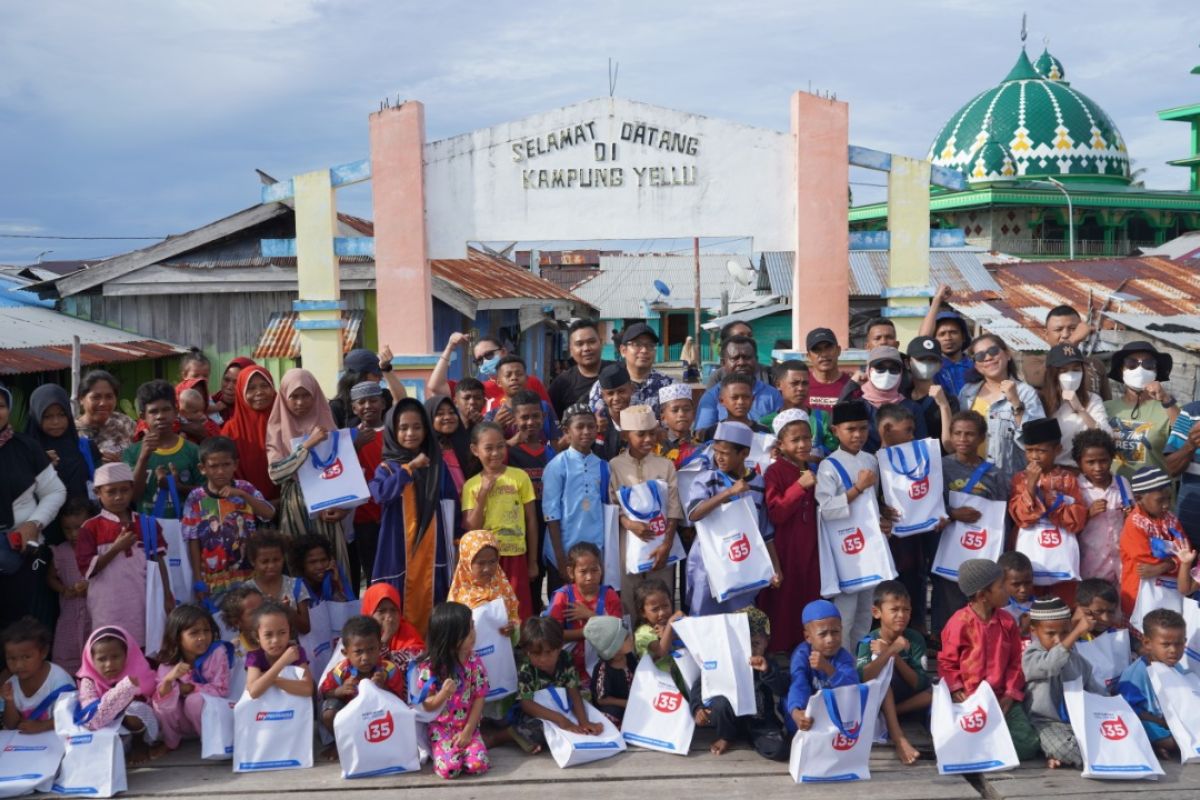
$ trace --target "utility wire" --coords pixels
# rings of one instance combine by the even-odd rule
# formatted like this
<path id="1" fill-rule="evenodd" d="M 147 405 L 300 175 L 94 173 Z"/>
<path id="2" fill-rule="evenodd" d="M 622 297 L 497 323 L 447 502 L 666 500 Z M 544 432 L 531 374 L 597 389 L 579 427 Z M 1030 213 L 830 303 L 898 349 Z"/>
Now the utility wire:
<path id="1" fill-rule="evenodd" d="M 37 239 L 60 240 L 145 240 L 160 241 L 167 238 L 166 236 L 73 236 L 51 235 L 16 234 L 0 234 L 0 238 L 17 239 Z"/>

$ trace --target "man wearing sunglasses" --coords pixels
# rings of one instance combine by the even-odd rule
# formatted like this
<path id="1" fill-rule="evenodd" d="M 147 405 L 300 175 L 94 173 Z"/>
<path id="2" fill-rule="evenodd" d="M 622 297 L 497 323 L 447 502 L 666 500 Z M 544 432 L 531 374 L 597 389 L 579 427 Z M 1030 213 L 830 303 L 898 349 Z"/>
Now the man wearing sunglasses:
<path id="1" fill-rule="evenodd" d="M 506 392 L 495 381 L 496 368 L 502 358 L 509 354 L 507 350 L 497 339 L 483 335 L 473 347 L 473 361 L 478 379 L 483 382 L 485 397 L 485 413 L 504 401 Z M 462 344 L 470 340 L 469 334 L 455 331 L 450 337 L 426 383 L 427 396 L 441 394 L 453 397 L 458 382 L 447 379 L 453 353 Z M 549 403 L 550 399 L 545 386 L 536 376 L 529 374 L 526 380 L 526 389 L 536 392 L 542 400 Z"/>

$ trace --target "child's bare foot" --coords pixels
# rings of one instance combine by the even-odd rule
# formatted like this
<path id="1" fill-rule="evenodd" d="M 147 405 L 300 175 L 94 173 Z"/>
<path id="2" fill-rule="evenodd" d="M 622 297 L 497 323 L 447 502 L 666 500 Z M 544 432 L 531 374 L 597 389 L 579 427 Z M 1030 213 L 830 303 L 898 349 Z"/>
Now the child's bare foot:
<path id="1" fill-rule="evenodd" d="M 895 753 L 899 761 L 905 765 L 910 765 L 916 762 L 920 757 L 919 751 L 905 738 L 899 738 L 894 744 Z"/>
<path id="2" fill-rule="evenodd" d="M 1056 769 L 1061 766 L 1061 762 L 1057 759 L 1048 757 L 1046 761 L 1046 765 L 1048 769 Z"/>
<path id="3" fill-rule="evenodd" d="M 164 756 L 168 751 L 167 745 L 161 741 L 149 746 L 149 760 L 156 760 Z"/>
<path id="4" fill-rule="evenodd" d="M 132 765 L 147 763 L 150 759 L 149 747 L 140 736 L 135 736 L 132 742 L 129 753 L 127 757 L 127 762 Z"/>
<path id="5" fill-rule="evenodd" d="M 321 759 L 325 761 L 334 762 L 339 758 L 336 744 L 331 743 L 323 749 L 320 755 Z"/>
<path id="6" fill-rule="evenodd" d="M 714 755 L 719 756 L 728 751 L 730 745 L 725 739 L 719 738 L 710 746 L 710 752 Z"/>

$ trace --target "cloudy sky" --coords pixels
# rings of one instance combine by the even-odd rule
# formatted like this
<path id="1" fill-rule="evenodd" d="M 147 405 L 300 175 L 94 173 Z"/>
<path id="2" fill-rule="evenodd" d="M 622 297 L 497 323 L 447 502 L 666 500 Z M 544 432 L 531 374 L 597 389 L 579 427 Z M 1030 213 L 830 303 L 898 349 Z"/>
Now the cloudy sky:
<path id="1" fill-rule="evenodd" d="M 830 90 L 850 102 L 853 143 L 923 156 L 942 122 L 975 93 L 1001 80 L 1017 57 L 1022 10 L 1031 5 L 1029 52 L 1035 58 L 1046 36 L 1075 87 L 1093 98 L 1113 116 L 1151 187 L 1186 189 L 1186 173 L 1162 162 L 1186 154 L 1187 132 L 1182 124 L 1157 122 L 1155 110 L 1200 100 L 1200 79 L 1187 74 L 1199 62 L 1200 5 L 1191 0 L 1034 4 L 995 0 L 778 0 L 774 2 L 561 2 L 353 0 L 75 0 L 0 3 L 0 170 L 0 263 L 28 263 L 48 249 L 47 259 L 99 257 L 147 243 L 9 238 L 15 235 L 158 237 L 191 229 L 257 202 L 256 167 L 280 177 L 367 156 L 367 115 L 387 96 L 424 101 L 430 138 L 438 138 L 607 94 L 607 58 L 619 61 L 618 96 L 783 130 L 788 128 L 787 100 L 794 89 Z M 369 217 L 369 190 L 361 186 L 340 194 L 342 209 Z M 869 186 L 854 193 L 868 200 Z"/>

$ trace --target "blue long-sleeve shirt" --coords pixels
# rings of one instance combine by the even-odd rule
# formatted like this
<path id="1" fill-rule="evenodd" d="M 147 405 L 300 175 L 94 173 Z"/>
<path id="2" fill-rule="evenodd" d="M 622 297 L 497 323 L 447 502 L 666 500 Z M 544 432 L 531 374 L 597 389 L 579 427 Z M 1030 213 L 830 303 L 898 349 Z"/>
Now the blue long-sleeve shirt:
<path id="1" fill-rule="evenodd" d="M 716 385 L 706 391 L 699 400 L 694 425 L 695 430 L 701 430 L 715 425 L 727 418 L 727 411 L 719 402 L 720 385 Z M 753 390 L 753 401 L 748 415 L 750 419 L 755 420 L 782 408 L 782 396 L 778 389 L 760 380 L 756 380 Z"/>
<path id="2" fill-rule="evenodd" d="M 604 539 L 604 504 L 608 494 L 608 470 L 602 459 L 592 453 L 582 454 L 573 448 L 567 448 L 552 459 L 543 471 L 542 509 L 546 522 L 559 521 L 564 554 L 579 541 L 588 541 L 602 548 Z M 553 548 L 547 543 L 545 554 L 550 561 L 554 560 Z"/>
<path id="3" fill-rule="evenodd" d="M 797 709 L 805 710 L 812 695 L 821 689 L 860 684 L 854 657 L 844 648 L 839 649 L 831 661 L 834 671 L 832 676 L 826 675 L 823 671 L 811 669 L 809 661 L 813 649 L 806 641 L 797 646 L 792 655 L 790 665 L 791 682 L 786 701 L 787 720 L 790 730 L 795 731 L 794 724 L 791 720 L 791 712 Z"/>

